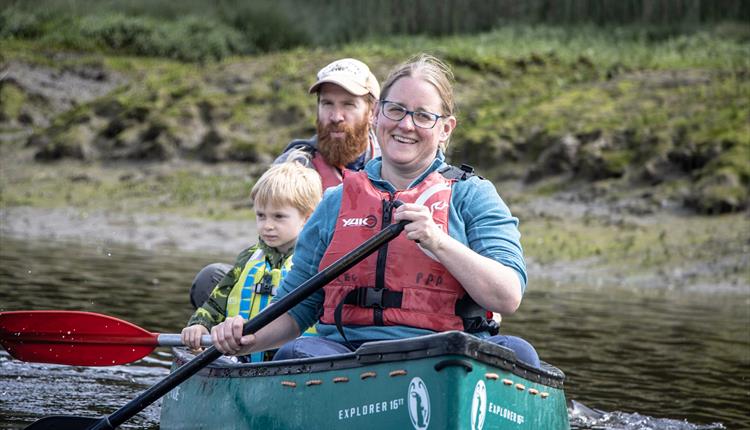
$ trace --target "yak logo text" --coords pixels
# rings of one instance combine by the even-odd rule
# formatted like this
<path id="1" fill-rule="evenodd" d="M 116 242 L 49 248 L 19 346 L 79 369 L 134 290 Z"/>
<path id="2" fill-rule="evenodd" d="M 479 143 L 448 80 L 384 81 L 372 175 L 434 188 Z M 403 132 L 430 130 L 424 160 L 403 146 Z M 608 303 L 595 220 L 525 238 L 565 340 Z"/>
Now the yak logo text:
<path id="1" fill-rule="evenodd" d="M 371 215 L 361 218 L 353 218 L 343 219 L 343 227 L 363 227 L 372 228 L 376 226 L 377 220 L 375 216 Z"/>

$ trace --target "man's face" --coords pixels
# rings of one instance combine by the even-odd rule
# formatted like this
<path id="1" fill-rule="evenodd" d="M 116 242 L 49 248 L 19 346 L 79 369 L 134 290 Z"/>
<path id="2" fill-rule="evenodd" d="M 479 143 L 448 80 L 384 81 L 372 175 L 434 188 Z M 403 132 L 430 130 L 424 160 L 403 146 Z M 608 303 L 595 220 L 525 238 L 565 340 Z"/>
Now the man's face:
<path id="1" fill-rule="evenodd" d="M 320 88 L 318 99 L 318 113 L 317 128 L 319 144 L 318 149 L 329 164 L 336 166 L 343 166 L 353 161 L 365 151 L 369 142 L 368 133 L 372 117 L 372 109 L 366 97 L 353 95 L 337 85 L 325 82 Z"/>

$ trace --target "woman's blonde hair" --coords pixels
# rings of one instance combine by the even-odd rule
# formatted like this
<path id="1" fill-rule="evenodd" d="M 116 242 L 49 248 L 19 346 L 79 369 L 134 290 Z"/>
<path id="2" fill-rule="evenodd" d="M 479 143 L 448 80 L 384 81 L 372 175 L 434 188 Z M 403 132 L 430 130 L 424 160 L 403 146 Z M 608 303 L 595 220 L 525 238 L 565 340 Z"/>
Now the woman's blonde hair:
<path id="1" fill-rule="evenodd" d="M 251 189 L 251 197 L 255 205 L 289 205 L 294 207 L 305 216 L 309 216 L 320 201 L 322 196 L 322 186 L 320 175 L 313 169 L 304 166 L 296 161 L 289 161 L 271 166 L 260 178 Z"/>
<path id="2" fill-rule="evenodd" d="M 435 87 L 441 100 L 441 110 L 440 114 L 444 116 L 455 116 L 455 107 L 453 89 L 454 75 L 450 66 L 441 60 L 431 55 L 425 53 L 421 53 L 410 58 L 405 62 L 395 67 L 390 73 L 382 86 L 381 95 L 381 101 L 386 100 L 393 85 L 400 79 L 406 77 L 420 78 L 429 83 Z M 445 142 L 447 147 L 448 141 Z"/>

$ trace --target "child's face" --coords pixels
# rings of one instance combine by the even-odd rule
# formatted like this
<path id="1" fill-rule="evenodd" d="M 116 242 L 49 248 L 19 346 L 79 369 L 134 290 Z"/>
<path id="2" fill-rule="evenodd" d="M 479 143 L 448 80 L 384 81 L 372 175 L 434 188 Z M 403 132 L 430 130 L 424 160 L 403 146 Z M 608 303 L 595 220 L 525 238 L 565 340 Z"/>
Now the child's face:
<path id="1" fill-rule="evenodd" d="M 258 232 L 262 240 L 269 246 L 275 248 L 279 251 L 284 253 L 294 246 L 295 241 L 303 227 L 308 217 L 304 216 L 299 210 L 292 206 L 286 205 L 275 205 L 271 204 L 265 205 L 255 204 L 256 222 Z"/>

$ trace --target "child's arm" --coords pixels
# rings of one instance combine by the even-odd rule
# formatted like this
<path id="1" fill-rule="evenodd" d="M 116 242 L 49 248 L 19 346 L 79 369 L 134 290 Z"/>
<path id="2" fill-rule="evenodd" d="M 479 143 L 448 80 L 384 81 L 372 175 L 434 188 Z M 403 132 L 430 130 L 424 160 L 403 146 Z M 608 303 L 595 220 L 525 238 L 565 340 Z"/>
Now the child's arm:
<path id="1" fill-rule="evenodd" d="M 203 326 L 208 330 L 215 325 L 225 320 L 228 296 L 232 289 L 236 280 L 234 275 L 235 269 L 232 269 L 217 285 L 212 292 L 209 297 L 203 305 L 197 309 L 188 322 L 187 327 L 198 324 Z"/>
<path id="2" fill-rule="evenodd" d="M 244 249 L 237 257 L 234 266 L 219 282 L 214 288 L 205 303 L 201 305 L 191 317 L 188 322 L 187 327 L 197 324 L 203 325 L 208 331 L 215 325 L 224 321 L 226 315 L 227 303 L 230 292 L 236 283 L 245 265 L 257 248 L 257 245 Z"/>
<path id="3" fill-rule="evenodd" d="M 224 321 L 225 317 L 225 312 L 228 295 L 234 283 L 229 284 L 229 279 L 225 284 L 224 280 L 233 272 L 231 270 L 214 289 L 206 302 L 194 312 L 187 325 L 181 332 L 181 339 L 184 344 L 194 350 L 200 350 L 201 336 L 209 333 L 210 328 Z"/>
<path id="4" fill-rule="evenodd" d="M 226 316 L 227 303 L 229 295 L 245 265 L 257 248 L 257 246 L 253 246 L 242 251 L 238 256 L 234 266 L 219 282 L 213 290 L 209 297 L 203 305 L 197 309 L 188 322 L 187 326 L 182 330 L 181 337 L 184 344 L 194 349 L 200 348 L 200 339 L 203 334 L 208 334 L 210 329 L 217 324 L 223 322 Z"/>

